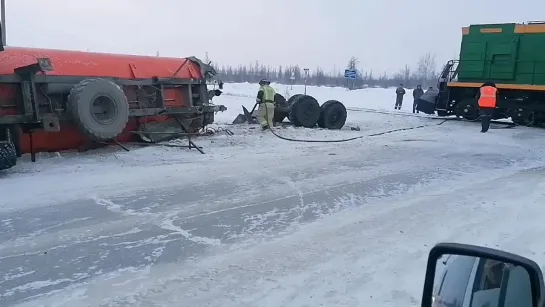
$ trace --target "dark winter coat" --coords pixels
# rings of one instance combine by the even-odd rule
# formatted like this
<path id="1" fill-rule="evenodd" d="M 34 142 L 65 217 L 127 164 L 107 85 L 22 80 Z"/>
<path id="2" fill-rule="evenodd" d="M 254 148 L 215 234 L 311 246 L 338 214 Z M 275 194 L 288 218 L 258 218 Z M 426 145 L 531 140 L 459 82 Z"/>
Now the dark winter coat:
<path id="1" fill-rule="evenodd" d="M 413 90 L 413 98 L 416 100 L 420 98 L 424 93 L 423 89 L 420 88 L 420 89 L 417 88 Z"/>
<path id="2" fill-rule="evenodd" d="M 406 92 L 404 88 L 400 86 L 396 90 L 396 100 L 397 102 L 401 102 L 403 100 L 403 96 L 404 96 Z"/>

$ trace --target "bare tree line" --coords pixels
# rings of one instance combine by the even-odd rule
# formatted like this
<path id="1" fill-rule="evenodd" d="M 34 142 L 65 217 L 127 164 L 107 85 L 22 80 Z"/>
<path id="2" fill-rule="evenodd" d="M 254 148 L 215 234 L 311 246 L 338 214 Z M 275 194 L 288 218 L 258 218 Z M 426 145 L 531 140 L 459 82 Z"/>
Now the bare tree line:
<path id="1" fill-rule="evenodd" d="M 406 65 L 396 73 L 391 75 L 384 73 L 377 76 L 373 72 L 358 68 L 359 64 L 359 60 L 355 57 L 351 57 L 348 62 L 346 68 L 357 71 L 357 76 L 355 80 L 349 80 L 344 77 L 344 69 L 332 72 L 325 72 L 322 68 L 318 67 L 309 70 L 309 75 L 307 79 L 307 85 L 326 86 L 334 86 L 345 87 L 349 89 L 357 89 L 367 87 L 388 87 L 397 86 L 401 84 L 408 88 L 412 88 L 419 84 L 425 87 L 437 85 L 438 72 L 437 65 L 434 54 L 426 53 L 418 59 L 413 69 L 410 65 Z M 298 65 L 279 66 L 275 68 L 268 66 L 262 65 L 257 61 L 250 65 L 242 65 L 235 67 L 228 65 L 222 65 L 212 62 L 208 58 L 206 53 L 205 62 L 212 64 L 217 71 L 220 78 L 225 82 L 242 82 L 257 83 L 260 79 L 265 78 L 277 83 L 286 84 L 305 84 L 305 74 L 303 69 Z"/>

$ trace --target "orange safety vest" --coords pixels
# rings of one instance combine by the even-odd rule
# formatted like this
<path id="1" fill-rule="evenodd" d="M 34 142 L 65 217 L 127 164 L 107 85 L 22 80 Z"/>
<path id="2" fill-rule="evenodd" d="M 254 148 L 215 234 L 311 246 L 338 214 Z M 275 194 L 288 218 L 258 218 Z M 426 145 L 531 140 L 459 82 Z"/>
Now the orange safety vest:
<path id="1" fill-rule="evenodd" d="M 496 106 L 497 94 L 497 90 L 495 87 L 491 86 L 485 86 L 480 88 L 480 97 L 478 101 L 478 104 L 480 108 L 495 108 Z"/>

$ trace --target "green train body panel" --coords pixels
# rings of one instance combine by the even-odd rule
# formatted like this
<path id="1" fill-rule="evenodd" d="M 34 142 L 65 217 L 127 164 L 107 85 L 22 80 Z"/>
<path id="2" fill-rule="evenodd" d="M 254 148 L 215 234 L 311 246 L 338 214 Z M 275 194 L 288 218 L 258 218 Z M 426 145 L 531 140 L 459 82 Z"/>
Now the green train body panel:
<path id="1" fill-rule="evenodd" d="M 471 25 L 462 38 L 459 63 L 457 69 L 457 81 L 481 83 L 488 81 L 492 81 L 496 83 L 526 85 L 545 85 L 545 33 L 516 33 L 517 23 L 503 24 Z"/>

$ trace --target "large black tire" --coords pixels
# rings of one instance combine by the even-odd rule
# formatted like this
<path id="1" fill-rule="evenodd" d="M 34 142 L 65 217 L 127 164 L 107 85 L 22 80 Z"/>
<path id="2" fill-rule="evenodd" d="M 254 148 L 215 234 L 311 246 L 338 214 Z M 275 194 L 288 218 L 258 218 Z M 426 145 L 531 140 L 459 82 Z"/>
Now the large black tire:
<path id="1" fill-rule="evenodd" d="M 308 128 L 315 127 L 319 119 L 320 115 L 320 105 L 314 97 L 307 95 L 302 95 L 295 99 L 292 106 L 289 116 L 289 120 L 296 126 L 302 126 Z"/>
<path id="2" fill-rule="evenodd" d="M 287 101 L 284 96 L 278 93 L 276 93 L 274 97 L 275 105 L 275 111 L 288 111 L 290 110 L 286 109 L 287 105 Z"/>
<path id="3" fill-rule="evenodd" d="M 287 100 L 286 104 L 289 109 L 288 111 L 292 109 L 291 108 L 296 100 L 305 95 L 302 94 L 296 94 L 292 96 Z"/>
<path id="4" fill-rule="evenodd" d="M 8 141 L 12 142 L 15 147 L 17 155 L 17 157 L 21 157 L 22 155 L 20 144 L 21 136 L 22 132 L 21 128 L 17 125 L 8 125 L 4 126 L 0 126 L 0 143 L 3 141 Z M 8 136 L 7 129 L 9 129 L 9 138 L 8 140 Z"/>
<path id="5" fill-rule="evenodd" d="M 8 169 L 16 165 L 17 159 L 17 153 L 15 145 L 12 142 L 0 141 L 0 170 L 3 170 Z"/>
<path id="6" fill-rule="evenodd" d="M 275 110 L 273 117 L 273 122 L 275 122 L 279 123 L 283 121 L 283 120 L 290 114 L 282 111 L 277 111 Z"/>
<path id="7" fill-rule="evenodd" d="M 289 113 L 289 109 L 290 109 L 287 104 L 287 101 L 284 96 L 278 93 L 276 93 L 274 98 L 275 100 L 275 109 L 273 117 L 273 122 L 281 122 L 287 117 Z"/>
<path id="8" fill-rule="evenodd" d="M 287 117 L 290 122 L 296 126 L 300 126 L 296 123 L 296 120 L 294 116 L 291 112 L 294 102 L 304 95 L 302 94 L 298 94 L 291 96 L 287 101 L 286 103 L 287 107 L 287 111 L 288 113 Z"/>
<path id="9" fill-rule="evenodd" d="M 72 88 L 68 97 L 68 110 L 81 131 L 91 139 L 98 141 L 104 141 L 112 139 L 119 135 L 126 126 L 129 118 L 129 105 L 126 97 L 122 89 L 116 84 L 110 80 L 99 78 L 90 78 L 82 81 L 77 84 Z"/>
<path id="10" fill-rule="evenodd" d="M 320 108 L 321 109 L 320 116 L 318 122 L 318 126 L 322 128 L 332 129 L 336 130 L 341 129 L 344 125 L 346 121 L 347 117 L 347 111 L 345 107 L 341 102 L 334 100 L 329 100 L 324 103 Z"/>

